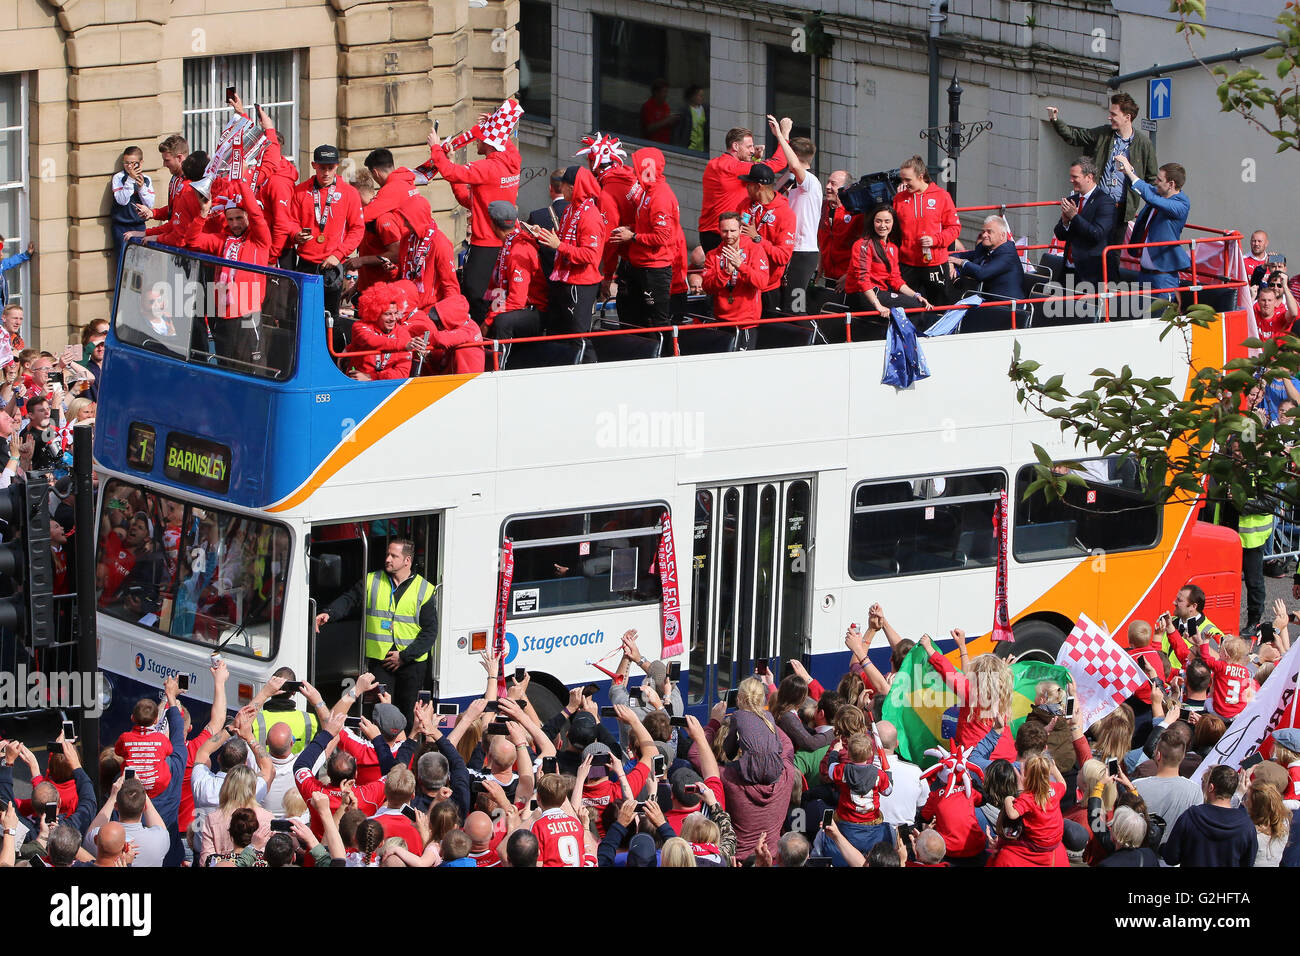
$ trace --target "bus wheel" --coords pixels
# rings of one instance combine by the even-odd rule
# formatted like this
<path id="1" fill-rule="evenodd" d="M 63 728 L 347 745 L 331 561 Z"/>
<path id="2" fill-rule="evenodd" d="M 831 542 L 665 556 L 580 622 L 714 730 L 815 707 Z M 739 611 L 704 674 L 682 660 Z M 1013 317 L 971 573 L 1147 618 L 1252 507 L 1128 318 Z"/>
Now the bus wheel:
<path id="1" fill-rule="evenodd" d="M 561 710 L 568 697 L 568 692 L 562 683 L 545 673 L 530 672 L 527 693 L 528 699 L 543 724 Z"/>
<path id="2" fill-rule="evenodd" d="M 1028 660 L 1054 663 L 1056 655 L 1066 638 L 1066 633 L 1056 626 L 1044 620 L 1028 620 L 1013 626 L 1014 642 L 1001 642 L 996 649 L 996 654 L 1011 661 Z"/>

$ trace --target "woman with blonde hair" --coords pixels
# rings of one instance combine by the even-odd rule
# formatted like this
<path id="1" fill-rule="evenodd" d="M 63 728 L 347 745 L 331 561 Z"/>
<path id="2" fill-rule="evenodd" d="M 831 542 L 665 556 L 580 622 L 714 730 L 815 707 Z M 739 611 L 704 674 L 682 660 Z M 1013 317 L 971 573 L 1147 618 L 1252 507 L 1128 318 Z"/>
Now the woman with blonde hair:
<path id="1" fill-rule="evenodd" d="M 988 865 L 992 867 L 1036 866 L 1069 866 L 1069 861 L 1063 845 L 1064 823 L 1060 808 L 1060 801 L 1066 790 L 1064 779 L 1051 761 L 1042 755 L 1034 755 L 1024 761 L 1022 792 L 1016 797 L 1006 796 L 1003 805 L 1004 819 L 1011 823 L 1020 822 L 1020 836 L 1013 838 L 1004 835 L 998 842 L 997 848 Z"/>
<path id="2" fill-rule="evenodd" d="M 231 818 L 235 810 L 242 809 L 252 810 L 257 819 L 258 826 L 251 839 L 251 845 L 259 850 L 263 849 L 271 834 L 270 825 L 273 816 L 256 802 L 257 775 L 244 764 L 230 770 L 221 786 L 218 808 L 211 811 L 205 816 L 199 831 L 200 839 L 199 866 L 207 865 L 208 858 L 216 854 L 228 854 L 236 849 L 230 833 Z"/>
<path id="3" fill-rule="evenodd" d="M 1127 704 L 1121 704 L 1118 708 L 1094 724 L 1090 729 L 1094 742 L 1093 750 L 1094 756 L 1103 761 L 1114 758 L 1123 762 L 1127 754 L 1131 751 L 1135 722 L 1134 710 Z"/>
<path id="4" fill-rule="evenodd" d="M 680 837 L 674 837 L 664 842 L 660 856 L 660 867 L 669 867 L 692 868 L 696 867 L 695 855 L 687 841 Z"/>
<path id="5" fill-rule="evenodd" d="M 1254 780 L 1245 794 L 1244 804 L 1256 829 L 1258 837 L 1258 849 L 1254 864 L 1255 867 L 1279 867 L 1289 838 L 1292 813 L 1285 807 L 1281 794 L 1273 784 L 1260 780 Z"/>
<path id="6" fill-rule="evenodd" d="M 732 726 L 724 741 L 723 752 L 732 761 L 723 766 L 721 773 L 726 806 L 731 815 L 737 839 L 736 855 L 743 858 L 753 852 L 761 834 L 766 833 L 770 845 L 775 845 L 785 820 L 795 776 L 793 743 L 766 710 L 767 696 L 765 684 L 756 678 L 750 677 L 741 682 L 737 690 L 737 710 L 731 715 Z"/>
<path id="7" fill-rule="evenodd" d="M 960 629 L 952 629 L 951 634 L 959 650 L 963 666 L 960 671 L 943 655 L 936 650 L 930 635 L 923 635 L 919 642 L 929 655 L 929 661 L 956 695 L 958 710 L 955 744 L 964 748 L 975 748 L 990 732 L 999 731 L 998 741 L 989 759 L 1005 759 L 1014 763 L 1018 759 L 1013 736 L 1010 731 L 1014 679 L 1008 663 L 994 654 L 984 654 L 968 660 L 965 643 L 965 633 Z"/>

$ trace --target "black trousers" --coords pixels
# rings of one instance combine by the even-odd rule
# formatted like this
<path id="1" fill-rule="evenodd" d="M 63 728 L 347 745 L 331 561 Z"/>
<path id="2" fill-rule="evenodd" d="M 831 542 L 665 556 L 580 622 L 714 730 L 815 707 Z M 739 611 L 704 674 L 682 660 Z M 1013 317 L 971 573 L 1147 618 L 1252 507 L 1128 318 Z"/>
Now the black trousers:
<path id="1" fill-rule="evenodd" d="M 413 709 L 429 669 L 429 663 L 427 659 L 423 661 L 401 664 L 395 672 L 385 669 L 381 660 L 367 659 L 367 668 L 381 684 L 386 684 L 393 703 L 406 716 L 408 723 L 408 733 L 413 723 Z M 369 710 L 373 714 L 373 704 Z"/>
<path id="2" fill-rule="evenodd" d="M 239 318 L 211 320 L 218 358 L 234 360 L 230 364 L 234 370 L 246 373 L 255 371 L 249 366 L 262 366 L 264 362 L 260 312 Z"/>
<path id="3" fill-rule="evenodd" d="M 945 265 L 916 266 L 900 265 L 900 272 L 907 285 L 935 305 L 947 305 L 957 300 Z"/>
<path id="4" fill-rule="evenodd" d="M 593 308 L 599 296 L 600 283 L 580 285 L 552 281 L 549 285 L 548 311 L 545 334 L 560 334 L 585 333 L 590 331 L 593 318 Z"/>
<path id="5" fill-rule="evenodd" d="M 490 284 L 493 271 L 500 251 L 500 247 L 471 245 L 463 268 L 461 280 L 461 289 L 469 304 L 471 317 L 481 325 L 489 310 L 489 304 L 484 297 Z"/>
<path id="6" fill-rule="evenodd" d="M 1259 547 L 1242 549 L 1242 563 L 1247 601 L 1247 624 L 1255 627 L 1261 622 L 1266 598 L 1266 589 L 1264 571 L 1265 545 Z"/>
<path id="7" fill-rule="evenodd" d="M 669 324 L 671 313 L 671 299 L 670 292 L 672 271 L 671 266 L 652 268 L 629 266 L 628 274 L 629 282 L 630 307 L 639 311 L 639 318 L 636 324 L 647 326 L 664 326 Z"/>
<path id="8" fill-rule="evenodd" d="M 819 260 L 819 252 L 794 252 L 783 277 L 782 310 L 792 313 L 808 314 L 808 288 L 816 272 Z"/>
<path id="9" fill-rule="evenodd" d="M 543 315 L 536 307 L 529 305 L 522 309 L 498 314 L 487 331 L 490 338 L 500 339 L 535 336 L 542 334 Z"/>
<path id="10" fill-rule="evenodd" d="M 720 233 L 713 231 L 700 231 L 698 235 L 699 237 L 699 244 L 706 254 L 721 244 L 721 238 Z"/>
<path id="11" fill-rule="evenodd" d="M 327 281 L 323 283 L 324 310 L 337 318 L 339 314 L 342 283 L 332 283 Z M 308 261 L 298 256 L 296 271 L 309 274 L 323 274 L 323 268 L 321 264 Z"/>
<path id="12" fill-rule="evenodd" d="M 887 309 L 897 308 L 910 309 L 923 307 L 917 298 L 888 290 L 876 290 L 876 297 L 880 304 Z M 853 293 L 848 298 L 848 303 L 852 311 L 872 311 L 872 306 L 864 293 Z M 920 316 L 913 314 L 908 317 L 916 320 Z"/>

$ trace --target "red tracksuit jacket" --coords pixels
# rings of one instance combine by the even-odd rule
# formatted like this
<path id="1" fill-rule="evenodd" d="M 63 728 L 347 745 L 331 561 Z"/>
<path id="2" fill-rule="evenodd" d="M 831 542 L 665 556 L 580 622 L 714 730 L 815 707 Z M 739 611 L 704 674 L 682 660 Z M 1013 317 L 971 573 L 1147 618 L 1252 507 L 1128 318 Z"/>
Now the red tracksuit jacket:
<path id="1" fill-rule="evenodd" d="M 609 231 L 622 226 L 634 230 L 637 208 L 641 193 L 641 188 L 632 169 L 623 165 L 609 165 L 596 175 L 601 188 L 600 205 Z M 602 258 L 602 272 L 605 278 L 613 278 L 620 258 L 626 258 L 626 244 L 607 243 Z"/>
<path id="2" fill-rule="evenodd" d="M 455 254 L 451 242 L 432 220 L 424 233 L 419 235 L 409 233 L 403 237 L 398 266 L 399 278 L 412 282 L 418 294 L 413 304 L 424 310 L 437 301 L 460 293 L 460 286 L 456 273 Z"/>
<path id="3" fill-rule="evenodd" d="M 590 285 L 602 280 L 601 264 L 605 241 L 610 228 L 600 210 L 600 188 L 593 174 L 587 168 L 579 168 L 571 201 L 566 207 L 557 231 L 560 241 L 550 278 L 554 281 L 574 285 Z"/>
<path id="4" fill-rule="evenodd" d="M 744 259 L 739 273 L 734 274 L 729 271 L 722 256 L 723 245 L 707 253 L 703 283 L 704 290 L 713 297 L 713 310 L 715 318 L 726 321 L 749 320 L 761 317 L 761 294 L 769 283 L 769 266 L 762 246 L 742 236 L 738 246 Z"/>
<path id="5" fill-rule="evenodd" d="M 431 163 L 444 180 L 451 185 L 457 201 L 470 211 L 471 246 L 499 247 L 501 243 L 493 231 L 487 210 L 490 203 L 496 200 L 517 201 L 522 159 L 513 141 L 508 141 L 505 149 L 466 165 L 455 164 L 441 147 L 431 148 Z"/>
<path id="6" fill-rule="evenodd" d="M 948 247 L 960 234 L 960 225 L 951 196 L 935 183 L 930 183 L 922 193 L 902 190 L 894 196 L 895 213 L 901 230 L 900 264 L 914 267 L 931 267 L 948 262 Z M 924 262 L 924 252 L 918 241 L 923 234 L 934 238 L 930 262 Z"/>
<path id="7" fill-rule="evenodd" d="M 738 177 L 749 172 L 751 164 L 739 160 L 729 153 L 725 153 L 709 161 L 705 168 L 702 180 L 702 205 L 698 227 L 700 231 L 718 232 L 718 218 L 722 213 L 731 211 L 740 212 L 749 206 L 746 186 Z M 785 169 L 786 161 L 783 150 L 763 162 L 775 172 Z"/>
<path id="8" fill-rule="evenodd" d="M 678 203 L 674 193 L 664 177 L 665 159 L 658 149 L 649 146 L 633 153 L 633 170 L 641 170 L 647 162 L 655 169 L 654 181 L 648 187 L 642 181 L 643 193 L 637 207 L 634 231 L 637 238 L 628 244 L 628 259 L 632 265 L 641 268 L 660 268 L 672 265 L 676 252 L 677 237 L 681 229 Z"/>
<path id="9" fill-rule="evenodd" d="M 189 248 L 225 259 L 257 265 L 267 265 L 271 240 L 271 233 L 264 214 L 247 182 L 241 180 L 231 184 L 240 196 L 239 206 L 248 214 L 248 228 L 241 237 L 232 237 L 224 223 L 224 212 L 213 215 L 222 217 L 221 233 L 201 231 L 190 237 Z M 247 315 L 261 308 L 265 297 L 266 277 L 260 273 L 247 272 L 227 267 L 219 270 L 217 280 L 226 284 L 226 295 L 222 318 L 232 319 Z"/>
<path id="10" fill-rule="evenodd" d="M 548 280 L 541 266 L 536 243 L 527 233 L 518 228 L 508 245 L 503 245 L 486 295 L 492 315 L 519 310 L 531 305 L 541 312 L 546 312 L 548 300 Z"/>
<path id="11" fill-rule="evenodd" d="M 315 176 L 296 186 L 294 193 L 291 232 L 310 228 L 311 236 L 297 247 L 299 257 L 317 266 L 332 255 L 341 262 L 352 254 L 359 246 L 364 233 L 364 227 L 360 198 L 355 188 L 339 180 L 327 189 L 316 186 Z M 318 204 L 327 219 L 323 233 L 315 216 Z M 323 212 L 328 201 L 328 213 Z"/>
<path id="12" fill-rule="evenodd" d="M 746 207 L 762 241 L 761 245 L 769 263 L 769 284 L 765 292 L 779 287 L 786 267 L 794 253 L 796 219 L 784 196 L 777 193 L 767 205 L 756 203 Z M 741 242 L 753 242 L 747 237 L 742 237 Z"/>

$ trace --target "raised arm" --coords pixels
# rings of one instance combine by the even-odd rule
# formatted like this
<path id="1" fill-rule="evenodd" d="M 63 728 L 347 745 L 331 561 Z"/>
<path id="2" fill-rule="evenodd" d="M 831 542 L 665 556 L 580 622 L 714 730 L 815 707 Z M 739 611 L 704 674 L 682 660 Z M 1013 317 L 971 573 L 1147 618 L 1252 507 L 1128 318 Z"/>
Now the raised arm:
<path id="1" fill-rule="evenodd" d="M 706 780 L 710 778 L 719 776 L 719 768 L 714 754 L 702 726 L 694 716 L 687 715 L 687 734 L 696 748 L 700 776 Z"/>

